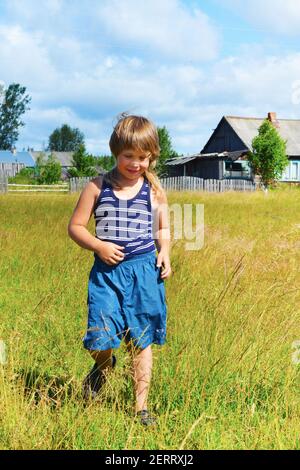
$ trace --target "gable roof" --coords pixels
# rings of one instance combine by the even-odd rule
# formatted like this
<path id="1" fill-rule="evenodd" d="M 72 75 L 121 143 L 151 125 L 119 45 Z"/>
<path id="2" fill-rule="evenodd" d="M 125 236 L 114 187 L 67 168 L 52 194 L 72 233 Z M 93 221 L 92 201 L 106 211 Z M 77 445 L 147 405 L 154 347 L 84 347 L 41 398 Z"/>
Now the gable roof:
<path id="1" fill-rule="evenodd" d="M 231 116 L 224 116 L 224 118 L 229 124 L 239 137 L 245 144 L 245 145 L 250 151 L 253 138 L 258 135 L 258 129 L 265 119 L 259 118 L 250 118 Z M 287 155 L 292 156 L 300 156 L 300 120 L 284 119 L 277 119 L 278 126 L 276 129 L 282 138 L 287 141 Z"/>
<path id="2" fill-rule="evenodd" d="M 36 161 L 38 156 L 42 153 L 44 153 L 47 159 L 51 153 L 57 158 L 63 167 L 71 167 L 73 166 L 71 162 L 72 162 L 73 154 L 75 152 L 70 152 L 42 151 L 30 151 L 31 154 L 34 160 L 35 161 Z"/>
<path id="3" fill-rule="evenodd" d="M 35 166 L 35 162 L 30 153 L 26 151 L 16 151 L 16 153 L 14 153 L 9 150 L 0 150 L 0 162 L 3 163 L 22 163 L 29 167 L 31 167 Z"/>

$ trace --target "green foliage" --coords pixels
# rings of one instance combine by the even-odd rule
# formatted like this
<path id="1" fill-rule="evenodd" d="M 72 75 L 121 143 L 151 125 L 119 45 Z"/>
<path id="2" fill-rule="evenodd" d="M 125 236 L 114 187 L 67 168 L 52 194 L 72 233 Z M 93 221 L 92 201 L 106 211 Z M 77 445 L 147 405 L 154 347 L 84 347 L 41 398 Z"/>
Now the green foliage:
<path id="1" fill-rule="evenodd" d="M 72 163 L 74 166 L 67 171 L 70 177 L 93 176 L 97 176 L 97 171 L 94 167 L 95 163 L 95 157 L 86 153 L 85 144 L 80 144 L 78 148 L 74 153 Z"/>
<path id="2" fill-rule="evenodd" d="M 19 133 L 19 128 L 25 125 L 21 118 L 22 115 L 29 109 L 28 105 L 32 98 L 27 94 L 25 96 L 26 87 L 23 87 L 19 84 L 12 82 L 4 92 L 4 98 L 0 108 L 0 150 L 10 150 L 18 139 Z"/>
<path id="3" fill-rule="evenodd" d="M 60 128 L 56 128 L 49 137 L 49 142 L 48 146 L 49 150 L 54 151 L 76 151 L 80 145 L 84 145 L 84 134 L 77 128 L 71 128 L 69 125 L 65 124 Z"/>
<path id="4" fill-rule="evenodd" d="M 36 184 L 37 182 L 35 178 L 35 168 L 23 168 L 13 177 L 8 177 L 8 183 L 23 184 Z"/>
<path id="5" fill-rule="evenodd" d="M 167 175 L 167 168 L 165 164 L 167 159 L 179 157 L 176 151 L 173 149 L 171 139 L 167 129 L 164 125 L 162 128 L 158 127 L 158 131 L 160 150 L 160 155 L 156 167 L 157 174 L 161 177 Z"/>
<path id="6" fill-rule="evenodd" d="M 41 182 L 43 178 L 42 179 L 43 168 L 45 167 L 47 160 L 47 158 L 45 152 L 40 152 L 36 159 L 34 170 L 34 174 L 35 182 L 38 184 L 42 184 Z"/>
<path id="7" fill-rule="evenodd" d="M 59 182 L 61 178 L 61 163 L 53 156 L 55 155 L 50 154 L 47 161 L 45 165 L 41 167 L 40 175 L 38 178 L 39 184 L 54 184 Z"/>
<path id="8" fill-rule="evenodd" d="M 112 155 L 110 156 L 105 156 L 95 157 L 95 163 L 96 165 L 101 167 L 102 169 L 106 171 L 110 171 L 115 165 L 116 160 L 115 159 Z"/>
<path id="9" fill-rule="evenodd" d="M 266 119 L 260 127 L 258 136 L 253 139 L 252 144 L 253 152 L 249 153 L 248 159 L 255 174 L 260 175 L 263 183 L 266 187 L 281 177 L 283 172 L 289 161 L 286 152 L 286 141 L 283 140 L 270 122 Z"/>
<path id="10" fill-rule="evenodd" d="M 34 173 L 35 181 L 39 184 L 53 184 L 58 183 L 61 179 L 61 165 L 59 161 L 55 158 L 53 154 L 49 155 L 48 160 L 44 152 L 40 152 L 36 160 L 36 164 L 34 169 Z"/>
<path id="11" fill-rule="evenodd" d="M 51 153 L 47 159 L 44 152 L 40 152 L 36 160 L 36 164 L 34 168 L 24 168 L 14 177 L 10 177 L 8 180 L 9 183 L 24 184 L 55 184 L 61 181 L 61 164 Z"/>

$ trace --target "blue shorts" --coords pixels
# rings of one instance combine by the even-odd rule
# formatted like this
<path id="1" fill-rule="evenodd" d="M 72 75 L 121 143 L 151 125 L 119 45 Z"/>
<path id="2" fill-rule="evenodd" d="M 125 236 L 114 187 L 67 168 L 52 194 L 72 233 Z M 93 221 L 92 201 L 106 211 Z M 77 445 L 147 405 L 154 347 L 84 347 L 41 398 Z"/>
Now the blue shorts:
<path id="1" fill-rule="evenodd" d="M 161 345 L 165 343 L 166 337 L 166 323 L 167 313 L 164 281 L 160 276 L 161 269 L 156 266 L 156 252 L 149 252 L 126 259 L 113 266 L 106 264 L 96 254 L 94 264 L 89 275 L 87 303 L 88 309 L 88 318 L 87 331 L 83 341 L 84 348 L 91 350 L 105 350 L 119 347 L 122 339 L 126 334 L 126 339 L 131 340 L 136 347 L 143 349 L 153 343 Z"/>

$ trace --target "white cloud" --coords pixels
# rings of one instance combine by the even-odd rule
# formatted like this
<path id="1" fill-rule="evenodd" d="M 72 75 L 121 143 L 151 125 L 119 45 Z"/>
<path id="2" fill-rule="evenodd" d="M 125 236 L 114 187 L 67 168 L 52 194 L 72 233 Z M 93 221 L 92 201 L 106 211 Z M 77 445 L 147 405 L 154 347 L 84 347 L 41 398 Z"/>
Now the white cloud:
<path id="1" fill-rule="evenodd" d="M 117 0 L 102 0 L 101 5 L 98 9 L 98 16 L 105 31 L 112 37 L 129 45 L 134 45 L 138 49 L 142 49 L 145 53 L 150 52 L 176 60 L 197 61 L 216 58 L 219 44 L 218 31 L 207 15 L 200 10 L 195 8 L 192 12 L 181 2 L 177 0 L 146 0 L 142 2 L 138 0 L 126 0 L 126 2 Z"/>
<path id="2" fill-rule="evenodd" d="M 266 29 L 270 32 L 274 32 L 286 35 L 299 35 L 300 33 L 299 25 L 300 19 L 300 15 L 299 0 L 253 0 L 249 1 L 241 0 L 219 0 L 220 3 L 239 13 L 244 18 L 249 21 L 254 25 Z"/>
<path id="3" fill-rule="evenodd" d="M 0 61 L 1 79 L 8 83 L 21 79 L 22 83 L 30 86 L 38 91 L 45 79 L 49 82 L 53 81 L 57 75 L 55 69 L 52 65 L 49 60 L 47 48 L 43 46 L 40 35 L 37 33 L 30 34 L 26 32 L 18 25 L 12 26 L 4 26 L 0 24 L 0 40 L 1 44 L 0 53 Z"/>
<path id="4" fill-rule="evenodd" d="M 32 96 L 31 111 L 25 115 L 26 126 L 21 133 L 19 145 L 40 148 L 54 128 L 66 122 L 84 131 L 89 152 L 108 152 L 108 142 L 115 116 L 122 111 L 145 115 L 152 119 L 160 126 L 166 125 L 178 151 L 191 153 L 200 151 L 223 114 L 264 117 L 268 111 L 276 111 L 281 118 L 298 117 L 299 107 L 292 103 L 293 83 L 300 79 L 300 54 L 282 55 L 279 50 L 277 56 L 267 56 L 262 46 L 241 46 L 237 55 L 217 58 L 213 61 L 201 60 L 214 57 L 218 44 L 218 37 L 210 21 L 200 11 L 188 9 L 177 0 L 139 2 L 132 0 L 122 2 L 114 0 L 97 2 L 90 0 L 88 13 L 75 1 L 69 4 L 68 19 L 61 14 L 66 4 L 64 0 L 53 2 L 26 0 L 27 16 L 22 17 L 24 2 L 11 0 L 10 11 L 14 12 L 13 20 L 0 23 L 0 77 L 6 84 L 16 81 L 27 87 L 27 92 Z M 77 21 L 81 11 L 83 24 L 91 18 L 91 30 L 89 35 L 83 39 L 82 34 L 86 31 Z M 121 48 L 109 48 L 110 43 Z M 57 17 L 57 28 L 52 27 Z"/>

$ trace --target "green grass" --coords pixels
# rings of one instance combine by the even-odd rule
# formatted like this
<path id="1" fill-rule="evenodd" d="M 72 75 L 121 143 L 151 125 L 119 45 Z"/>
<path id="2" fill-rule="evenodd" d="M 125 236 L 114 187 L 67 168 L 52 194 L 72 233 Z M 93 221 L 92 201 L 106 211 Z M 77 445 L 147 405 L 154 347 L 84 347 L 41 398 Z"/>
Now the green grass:
<path id="1" fill-rule="evenodd" d="M 130 361 L 123 345 L 116 351 L 118 366 L 105 387 L 98 403 L 85 408 L 80 398 L 81 381 L 92 365 L 92 360 L 82 346 L 81 340 L 85 332 L 87 284 L 94 254 L 77 246 L 67 235 L 67 224 L 79 195 L 65 194 L 9 194 L 0 196 L 0 309 L 1 313 L 0 338 L 7 345 L 7 365 L 0 365 L 0 449 L 299 449 L 300 408 L 299 393 L 300 366 L 292 362 L 292 343 L 300 338 L 300 254 L 300 192 L 297 188 L 271 191 L 267 197 L 261 192 L 243 194 L 169 193 L 169 203 L 203 203 L 205 213 L 205 243 L 200 251 L 185 251 L 185 240 L 174 240 L 171 256 L 174 274 L 166 283 L 168 310 L 168 326 L 167 343 L 162 347 L 154 346 L 154 365 L 149 407 L 160 416 L 157 429 L 145 429 L 133 421 L 133 390 L 129 374 Z M 92 219 L 88 225 L 92 234 L 94 229 Z"/>

